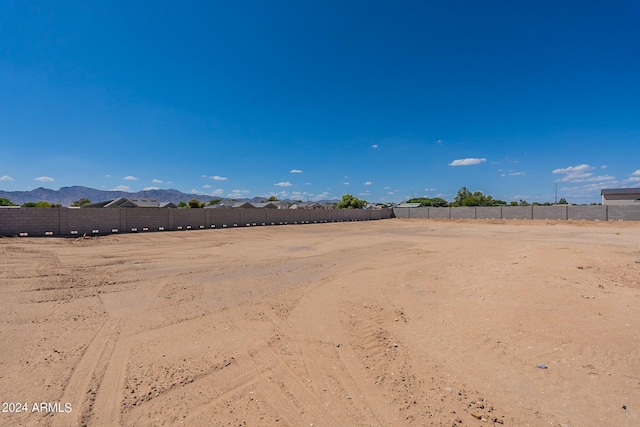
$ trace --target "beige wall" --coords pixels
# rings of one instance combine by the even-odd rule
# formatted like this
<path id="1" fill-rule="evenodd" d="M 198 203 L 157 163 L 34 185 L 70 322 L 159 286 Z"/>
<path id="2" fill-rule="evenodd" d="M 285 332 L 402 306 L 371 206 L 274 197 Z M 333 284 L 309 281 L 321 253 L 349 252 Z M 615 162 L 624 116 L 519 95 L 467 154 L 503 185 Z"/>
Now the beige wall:
<path id="1" fill-rule="evenodd" d="M 633 205 L 635 204 L 640 205 L 640 201 L 635 199 L 640 199 L 640 193 L 634 193 L 632 194 L 608 194 L 602 195 L 602 205 Z"/>

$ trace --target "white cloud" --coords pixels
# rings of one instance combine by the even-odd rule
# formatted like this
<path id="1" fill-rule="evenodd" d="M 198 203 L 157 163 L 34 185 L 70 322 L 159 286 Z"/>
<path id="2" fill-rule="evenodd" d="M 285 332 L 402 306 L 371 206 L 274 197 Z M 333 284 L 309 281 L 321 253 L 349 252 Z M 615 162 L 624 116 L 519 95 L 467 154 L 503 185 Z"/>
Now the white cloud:
<path id="1" fill-rule="evenodd" d="M 219 176 L 215 175 L 217 176 L 211 176 L 210 178 L 217 181 L 225 181 L 229 178 L 226 177 L 223 177 Z"/>
<path id="2" fill-rule="evenodd" d="M 325 192 L 318 194 L 311 198 L 311 200 L 316 201 L 328 198 L 329 197 L 329 193 L 325 191 Z"/>
<path id="3" fill-rule="evenodd" d="M 104 176 L 107 178 L 110 178 L 112 176 L 108 174 Z"/>
<path id="4" fill-rule="evenodd" d="M 7 175 L 2 175 L 4 176 L 0 177 L 0 181 L 12 181 L 15 180 L 11 177 Z"/>
<path id="5" fill-rule="evenodd" d="M 277 186 L 282 187 L 288 187 L 293 185 L 291 183 L 287 181 L 288 182 L 280 182 L 273 185 Z"/>
<path id="6" fill-rule="evenodd" d="M 638 169 L 629 176 L 631 177 L 624 181 L 631 183 L 632 182 L 640 182 L 640 169 Z"/>
<path id="7" fill-rule="evenodd" d="M 53 178 L 46 176 L 41 176 L 39 177 L 34 179 L 34 180 L 42 182 L 49 182 L 54 181 L 54 178 Z"/>
<path id="8" fill-rule="evenodd" d="M 343 185 L 347 186 L 351 184 L 349 182 L 345 182 L 344 181 Z"/>
<path id="9" fill-rule="evenodd" d="M 442 139 L 439 139 L 435 142 L 439 144 L 443 143 L 443 140 Z"/>
<path id="10" fill-rule="evenodd" d="M 389 195 L 394 195 L 394 192 L 392 191 L 387 193 Z"/>
<path id="11" fill-rule="evenodd" d="M 588 178 L 584 181 L 589 182 L 603 182 L 614 181 L 617 179 L 613 176 L 607 175 L 604 175 L 600 176 L 596 176 Z"/>
<path id="12" fill-rule="evenodd" d="M 163 183 L 163 181 L 158 179 L 153 179 L 152 182 L 155 183 Z"/>
<path id="13" fill-rule="evenodd" d="M 365 187 L 366 186 L 368 186 L 372 185 L 372 182 L 371 181 L 368 181 L 364 182 Z"/>
<path id="14" fill-rule="evenodd" d="M 590 171 L 594 169 L 594 168 L 587 164 L 583 164 L 575 166 L 570 166 L 566 168 L 559 168 L 552 171 L 552 173 L 557 174 L 564 174 L 565 176 L 559 180 L 562 182 L 580 182 L 585 180 L 593 175 Z"/>
<path id="15" fill-rule="evenodd" d="M 130 181 L 134 181 L 138 180 L 138 178 L 133 176 L 127 176 L 122 179 L 124 180 Z"/>
<path id="16" fill-rule="evenodd" d="M 207 176 L 208 175 L 205 174 L 201 175 L 201 178 L 206 178 Z"/>
<path id="17" fill-rule="evenodd" d="M 603 165 L 602 164 L 601 169 L 606 169 L 607 167 L 607 165 Z"/>
<path id="18" fill-rule="evenodd" d="M 463 159 L 459 159 L 455 160 L 448 165 L 452 166 L 462 166 L 475 165 L 484 162 L 486 162 L 486 158 L 467 158 Z"/>
<path id="19" fill-rule="evenodd" d="M 518 176 L 525 175 L 525 172 L 511 172 L 510 171 L 509 176 Z"/>
<path id="20" fill-rule="evenodd" d="M 203 184 L 203 188 L 211 188 L 212 186 L 208 184 L 205 184 L 204 186 Z"/>
<path id="21" fill-rule="evenodd" d="M 297 169 L 293 169 L 289 172 L 292 173 L 301 173 L 304 171 Z"/>
<path id="22" fill-rule="evenodd" d="M 426 192 L 436 191 L 436 188 L 427 188 L 423 190 Z"/>
<path id="23" fill-rule="evenodd" d="M 373 144 L 371 147 L 375 149 L 379 148 L 378 147 L 378 145 L 377 144 Z"/>
<path id="24" fill-rule="evenodd" d="M 158 187 L 150 186 L 151 187 L 147 187 L 143 188 L 144 191 L 159 190 L 159 188 Z"/>
<path id="25" fill-rule="evenodd" d="M 131 188 L 125 185 L 120 185 L 116 187 L 111 189 L 111 191 L 117 191 L 130 192 Z"/>
<path id="26" fill-rule="evenodd" d="M 360 196 L 369 196 L 370 194 L 370 192 L 363 192 L 358 194 Z"/>
<path id="27" fill-rule="evenodd" d="M 225 194 L 223 189 L 217 189 L 211 192 L 212 197 L 213 196 L 217 196 Z"/>
<path id="28" fill-rule="evenodd" d="M 231 193 L 227 194 L 227 197 L 237 198 L 241 197 L 250 191 L 246 190 L 234 189 L 236 190 L 232 190 Z"/>

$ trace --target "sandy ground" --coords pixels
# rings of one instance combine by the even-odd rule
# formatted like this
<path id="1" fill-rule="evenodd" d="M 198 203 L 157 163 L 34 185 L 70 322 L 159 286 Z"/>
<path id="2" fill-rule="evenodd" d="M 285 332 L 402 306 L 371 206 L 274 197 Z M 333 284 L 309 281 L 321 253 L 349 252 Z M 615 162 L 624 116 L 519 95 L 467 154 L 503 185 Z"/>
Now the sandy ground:
<path id="1" fill-rule="evenodd" d="M 640 223 L 418 220 L 391 220 L 366 222 L 121 235 L 88 239 L 0 238 L 0 394 L 3 404 L 0 425 L 68 425 L 391 426 L 411 425 L 482 426 L 639 426 L 640 414 Z"/>

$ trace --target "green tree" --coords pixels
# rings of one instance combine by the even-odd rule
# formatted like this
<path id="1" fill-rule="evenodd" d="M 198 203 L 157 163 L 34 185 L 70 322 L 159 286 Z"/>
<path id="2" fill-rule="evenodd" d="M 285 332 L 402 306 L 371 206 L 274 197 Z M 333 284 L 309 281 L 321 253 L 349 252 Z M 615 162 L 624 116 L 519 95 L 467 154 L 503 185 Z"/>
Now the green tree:
<path id="1" fill-rule="evenodd" d="M 350 194 L 345 194 L 340 201 L 337 206 L 338 209 L 361 209 L 366 206 L 367 202 L 359 199 Z"/>
<path id="2" fill-rule="evenodd" d="M 204 203 L 199 201 L 199 200 L 194 198 L 194 199 L 189 200 L 188 205 L 189 208 L 202 208 L 204 207 Z"/>
<path id="3" fill-rule="evenodd" d="M 466 187 L 462 187 L 458 192 L 454 200 L 450 205 L 455 207 L 456 206 L 495 206 L 506 205 L 506 202 L 501 200 L 495 199 L 490 195 L 485 195 L 480 191 L 476 191 L 472 194 Z"/>
<path id="4" fill-rule="evenodd" d="M 37 202 L 26 202 L 21 205 L 21 207 L 28 207 L 47 208 L 56 207 L 60 205 L 54 205 L 48 202 L 44 201 L 39 201 Z"/>
<path id="5" fill-rule="evenodd" d="M 406 203 L 420 203 L 420 206 L 444 207 L 449 206 L 448 202 L 441 198 L 437 197 L 435 198 L 420 197 L 416 198 L 413 198 L 406 201 Z"/>
<path id="6" fill-rule="evenodd" d="M 178 207 L 180 208 L 184 208 L 187 207 L 187 203 L 183 202 L 185 201 L 181 201 L 178 203 Z"/>
<path id="7" fill-rule="evenodd" d="M 13 203 L 7 198 L 0 198 L 0 206 L 17 206 L 17 205 Z"/>
<path id="8" fill-rule="evenodd" d="M 210 206 L 218 204 L 221 202 L 221 199 L 213 199 L 209 201 L 207 205 Z"/>
<path id="9" fill-rule="evenodd" d="M 91 203 L 91 200 L 87 198 L 80 198 L 80 199 L 72 203 L 71 206 L 75 207 L 79 207 Z"/>
<path id="10" fill-rule="evenodd" d="M 465 187 L 463 185 L 458 191 L 453 203 L 452 202 L 452 206 L 466 206 L 462 203 L 466 200 L 473 198 L 473 194 Z"/>
<path id="11" fill-rule="evenodd" d="M 267 202 L 276 202 L 280 200 L 276 197 L 276 196 L 272 196 L 267 199 Z"/>
<path id="12" fill-rule="evenodd" d="M 558 204 L 568 204 L 566 199 L 565 198 L 561 198 L 558 202 Z"/>

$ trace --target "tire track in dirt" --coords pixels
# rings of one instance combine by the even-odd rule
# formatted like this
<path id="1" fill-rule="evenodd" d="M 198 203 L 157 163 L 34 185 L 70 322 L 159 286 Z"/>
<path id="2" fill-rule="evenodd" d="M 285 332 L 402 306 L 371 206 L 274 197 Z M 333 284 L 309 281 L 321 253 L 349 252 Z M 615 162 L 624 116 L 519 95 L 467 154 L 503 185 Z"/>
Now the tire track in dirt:
<path id="1" fill-rule="evenodd" d="M 81 408 L 72 412 L 73 419 L 63 418 L 54 418 L 51 426 L 86 425 L 95 418 L 103 425 L 119 425 L 121 411 L 119 405 L 122 400 L 122 390 L 128 357 L 131 347 L 131 336 L 120 337 L 134 319 L 144 317 L 144 312 L 166 283 L 161 282 L 151 286 L 143 286 L 130 291 L 102 295 L 103 304 L 109 315 L 108 319 L 96 334 L 74 370 L 61 398 L 61 402 L 71 402 L 74 408 Z"/>
<path id="2" fill-rule="evenodd" d="M 237 382 L 232 388 L 226 387 L 224 392 L 207 404 L 209 408 L 217 406 L 249 384 L 253 384 L 253 393 L 262 397 L 267 406 L 276 410 L 275 414 L 280 417 L 289 425 L 340 425 L 340 420 L 328 414 L 324 402 L 309 385 L 301 381 L 296 372 L 292 370 L 284 355 L 279 354 L 277 347 L 278 336 L 284 336 L 282 330 L 287 316 L 278 310 L 279 306 L 271 308 L 277 312 L 267 314 L 267 321 L 274 335 L 269 341 L 261 340 L 248 344 L 242 352 L 244 355 L 234 359 L 243 372 L 252 372 L 254 379 L 248 382 Z M 214 284 L 204 284 L 204 298 L 210 320 L 216 328 L 222 327 L 226 332 L 242 335 L 241 325 L 235 321 L 236 312 L 240 305 L 229 307 L 225 304 L 234 304 L 233 296 L 229 290 L 214 289 Z M 284 301 L 280 300 L 281 305 L 286 306 L 285 314 L 291 310 L 290 304 L 296 305 L 298 300 L 294 297 Z M 200 413 L 195 413 L 190 419 L 197 418 Z M 222 383 L 215 380 L 216 384 Z"/>

